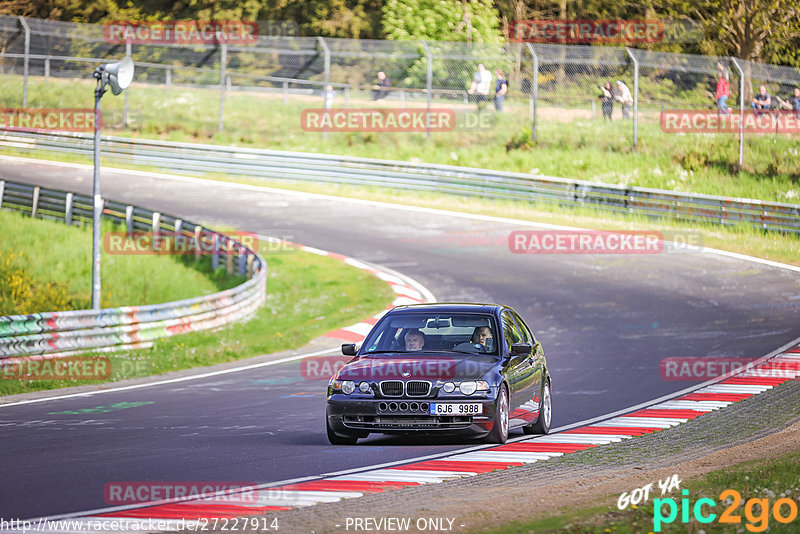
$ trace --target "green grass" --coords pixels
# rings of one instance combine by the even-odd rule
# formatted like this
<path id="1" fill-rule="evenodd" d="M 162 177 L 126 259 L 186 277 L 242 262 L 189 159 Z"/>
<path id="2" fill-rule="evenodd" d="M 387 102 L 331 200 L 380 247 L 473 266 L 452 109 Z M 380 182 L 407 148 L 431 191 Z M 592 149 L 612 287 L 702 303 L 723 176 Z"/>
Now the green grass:
<path id="1" fill-rule="evenodd" d="M 562 509 L 556 514 L 528 521 L 517 521 L 479 531 L 497 534 L 533 532 L 539 534 L 559 532 L 600 534 L 605 533 L 630 534 L 654 532 L 654 506 L 656 498 L 674 498 L 678 514 L 672 523 L 662 525 L 661 532 L 670 533 L 698 532 L 731 533 L 765 531 L 767 526 L 770 532 L 797 532 L 800 521 L 800 515 L 787 524 L 782 524 L 773 518 L 772 511 L 777 500 L 786 497 L 794 501 L 796 506 L 800 508 L 800 456 L 796 452 L 776 458 L 753 461 L 733 467 L 711 472 L 706 475 L 681 482 L 681 490 L 689 490 L 686 497 L 676 490 L 662 496 L 656 484 L 648 503 L 621 511 L 615 506 L 620 495 L 609 495 L 602 499 L 608 505 L 587 507 L 580 510 Z M 713 509 L 706 505 L 702 509 L 704 514 L 715 513 L 717 517 L 711 523 L 701 524 L 693 518 L 694 505 L 700 498 L 710 498 L 717 504 Z M 731 517 L 740 516 L 741 524 L 720 523 L 720 516 L 728 507 L 733 508 Z M 748 503 L 752 499 L 767 499 L 769 513 L 766 517 L 761 515 L 759 507 Z M 681 514 L 681 501 L 684 497 L 689 498 L 689 521 L 683 524 Z M 729 489 L 736 490 L 742 499 L 737 509 L 733 507 L 735 497 L 726 495 L 722 500 L 720 494 Z M 664 518 L 669 516 L 669 504 L 662 504 L 660 510 Z M 781 512 L 784 516 L 789 516 L 790 508 L 784 503 Z M 745 513 L 748 506 L 753 514 L 749 519 Z"/>
<path id="2" fill-rule="evenodd" d="M 638 150 L 631 149 L 632 122 L 617 120 L 611 123 L 591 119 L 589 107 L 579 117 L 574 110 L 540 107 L 537 143 L 527 144 L 525 130 L 529 125 L 527 101 L 507 102 L 507 112 L 501 116 L 486 112 L 478 125 L 466 126 L 463 105 L 453 105 L 459 117 L 455 132 L 433 133 L 428 141 L 422 133 L 330 133 L 326 141 L 319 132 L 304 132 L 300 126 L 301 110 L 321 106 L 321 97 L 291 97 L 285 106 L 279 95 L 234 92 L 225 102 L 225 131 L 217 132 L 218 91 L 173 87 L 168 96 L 162 87 L 133 84 L 130 90 L 130 128 L 120 129 L 123 98 L 109 95 L 103 99 L 104 133 L 137 137 L 373 157 L 461 165 L 622 184 L 797 203 L 800 196 L 800 153 L 797 148 L 797 136 L 749 135 L 746 139 L 744 166 L 738 167 L 738 139 L 728 134 L 668 134 L 659 130 L 657 108 L 641 110 Z M 41 78 L 32 78 L 29 85 L 29 105 L 33 107 L 93 107 L 92 83 L 51 79 L 46 85 Z M 20 106 L 21 77 L 5 75 L 0 76 L 0 103 L 4 107 Z M 351 99 L 350 107 L 373 106 L 370 101 Z M 345 104 L 341 94 L 336 101 L 336 107 Z M 691 98 L 685 103 L 697 105 Z"/>
<path id="3" fill-rule="evenodd" d="M 110 356 L 113 381 L 235 361 L 253 356 L 301 347 L 312 339 L 339 327 L 362 320 L 386 308 L 395 296 L 386 284 L 371 274 L 354 268 L 330 257 L 296 251 L 270 251 L 264 243 L 261 250 L 269 250 L 264 256 L 268 264 L 267 303 L 247 323 L 238 323 L 217 331 L 192 333 L 161 339 L 150 349 L 135 350 Z M 97 381 L 34 381 L 0 380 L 0 395 L 5 395 L 93 383 Z"/>
<path id="4" fill-rule="evenodd" d="M 0 315 L 91 308 L 91 264 L 92 244 L 91 227 L 69 227 L 60 222 L 47 220 L 34 220 L 23 214 L 2 210 L 0 214 L 0 257 L 8 261 L 14 255 L 13 264 L 25 273 L 24 278 L 34 291 L 51 283 L 62 291 L 64 297 L 56 307 L 37 308 L 29 306 L 13 309 L 7 306 L 0 309 Z M 103 252 L 101 259 L 102 273 L 101 306 L 108 307 L 162 303 L 209 294 L 241 284 L 246 278 L 238 276 L 227 276 L 222 269 L 212 274 L 210 259 L 204 258 L 200 263 L 177 256 L 111 255 Z M 107 221 L 103 226 L 103 232 L 119 230 Z"/>

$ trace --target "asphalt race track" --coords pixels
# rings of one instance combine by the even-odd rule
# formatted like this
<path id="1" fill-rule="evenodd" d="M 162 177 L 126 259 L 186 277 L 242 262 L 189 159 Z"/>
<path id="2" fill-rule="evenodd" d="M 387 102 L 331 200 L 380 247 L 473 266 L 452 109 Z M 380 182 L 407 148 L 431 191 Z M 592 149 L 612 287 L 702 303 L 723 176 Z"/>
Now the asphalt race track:
<path id="1" fill-rule="evenodd" d="M 209 224 L 219 223 L 348 255 L 401 271 L 427 286 L 440 301 L 478 301 L 510 304 L 525 317 L 544 346 L 553 379 L 554 428 L 614 411 L 688 387 L 693 382 L 664 380 L 658 368 L 662 359 L 672 357 L 715 357 L 758 358 L 800 336 L 800 273 L 762 264 L 708 253 L 684 252 L 639 255 L 511 254 L 507 244 L 510 231 L 530 228 L 520 223 L 460 217 L 441 213 L 211 182 L 175 180 L 103 170 L 103 196 Z M 323 427 L 325 382 L 304 379 L 296 362 L 196 380 L 105 394 L 0 408 L 2 462 L 0 466 L 0 518 L 28 518 L 104 508 L 103 485 L 115 481 L 209 481 L 274 482 L 463 448 L 460 442 L 371 437 L 354 447 L 330 447 Z M 91 168 L 0 161 L 0 178 L 91 194 Z M 125 402 L 131 404 L 106 412 L 61 413 Z"/>

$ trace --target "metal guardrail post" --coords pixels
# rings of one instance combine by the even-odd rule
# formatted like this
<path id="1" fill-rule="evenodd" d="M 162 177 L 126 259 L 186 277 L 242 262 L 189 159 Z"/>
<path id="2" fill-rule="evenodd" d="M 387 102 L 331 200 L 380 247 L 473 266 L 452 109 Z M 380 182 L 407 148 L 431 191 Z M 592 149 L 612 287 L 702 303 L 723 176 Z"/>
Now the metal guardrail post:
<path id="1" fill-rule="evenodd" d="M 167 95 L 169 94 L 171 86 L 172 78 L 172 68 L 169 68 L 165 69 L 165 91 Z"/>
<path id="2" fill-rule="evenodd" d="M 432 60 L 433 62 L 432 54 L 426 41 L 422 40 L 421 42 L 425 50 L 427 67 L 426 82 L 426 98 L 427 102 L 426 125 L 426 138 L 430 138 L 430 119 L 432 100 Z"/>
<path id="3" fill-rule="evenodd" d="M 174 233 L 176 237 L 182 234 L 183 228 L 183 221 L 180 219 L 175 219 L 174 224 Z"/>
<path id="4" fill-rule="evenodd" d="M 287 105 L 288 101 L 288 84 L 287 80 L 282 82 L 283 94 L 283 99 L 282 101 L 283 105 Z"/>
<path id="5" fill-rule="evenodd" d="M 68 192 L 66 196 L 65 203 L 65 223 L 67 226 L 71 226 L 73 221 L 72 222 L 73 216 L 73 203 L 74 193 Z"/>
<path id="6" fill-rule="evenodd" d="M 538 57 L 531 43 L 526 43 L 532 58 L 532 67 L 533 71 L 531 93 L 532 91 L 531 102 L 531 110 L 530 110 L 532 122 L 532 140 L 537 142 L 537 124 L 538 90 L 538 80 L 539 62 Z"/>
<path id="7" fill-rule="evenodd" d="M 46 57 L 44 61 L 44 81 L 46 84 L 49 80 L 50 70 L 50 57 Z"/>
<path id="8" fill-rule="evenodd" d="M 638 144 L 638 107 L 639 85 L 639 63 L 637 59 L 630 49 L 626 47 L 626 51 L 633 61 L 634 67 L 634 93 L 633 98 L 634 98 L 633 121 L 633 148 L 636 149 Z"/>
<path id="9" fill-rule="evenodd" d="M 155 250 L 159 249 L 159 238 L 161 214 L 158 212 L 153 212 L 152 217 L 152 239 L 151 241 L 152 249 Z"/>
<path id="10" fill-rule="evenodd" d="M 31 218 L 36 218 L 38 210 L 39 199 L 40 195 L 40 186 L 35 186 L 33 192 Z"/>
<path id="11" fill-rule="evenodd" d="M 23 94 L 22 107 L 27 108 L 28 85 L 29 69 L 30 41 L 30 29 L 23 16 L 19 16 L 18 20 L 25 34 L 24 41 L 23 77 Z"/>
<path id="12" fill-rule="evenodd" d="M 134 206 L 128 205 L 125 210 L 125 216 L 126 232 L 129 239 L 132 235 L 134 230 L 133 225 L 133 218 Z"/>
<path id="13" fill-rule="evenodd" d="M 0 209 L 2 208 L 5 185 L 5 181 L 4 180 L 0 180 Z"/>
<path id="14" fill-rule="evenodd" d="M 220 70 L 220 99 L 218 125 L 218 131 L 223 131 L 224 127 L 224 112 L 225 90 L 226 73 L 227 53 L 227 44 L 223 41 L 220 45 L 221 47 Z"/>
<path id="15" fill-rule="evenodd" d="M 730 57 L 731 61 L 739 73 L 740 81 L 739 99 L 740 127 L 739 155 L 738 162 L 740 169 L 743 164 L 744 132 L 744 119 L 745 105 L 744 101 L 745 87 L 745 81 L 744 72 L 735 57 Z"/>

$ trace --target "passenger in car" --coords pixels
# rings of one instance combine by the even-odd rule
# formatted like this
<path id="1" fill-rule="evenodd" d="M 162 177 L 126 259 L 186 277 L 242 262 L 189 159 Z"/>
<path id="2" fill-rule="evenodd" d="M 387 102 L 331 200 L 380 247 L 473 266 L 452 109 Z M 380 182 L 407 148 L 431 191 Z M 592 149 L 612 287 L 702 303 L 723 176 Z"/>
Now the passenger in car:
<path id="1" fill-rule="evenodd" d="M 405 333 L 405 347 L 406 351 L 421 351 L 425 344 L 425 338 L 424 334 L 420 331 L 416 329 L 412 329 Z"/>

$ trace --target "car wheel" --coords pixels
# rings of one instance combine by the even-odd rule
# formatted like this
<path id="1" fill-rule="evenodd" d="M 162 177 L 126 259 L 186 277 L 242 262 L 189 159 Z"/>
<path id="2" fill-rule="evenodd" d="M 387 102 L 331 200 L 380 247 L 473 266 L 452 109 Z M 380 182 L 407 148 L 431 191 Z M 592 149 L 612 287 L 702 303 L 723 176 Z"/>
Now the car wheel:
<path id="1" fill-rule="evenodd" d="M 523 428 L 523 431 L 527 434 L 549 434 L 552 415 L 552 403 L 549 379 L 545 384 L 542 396 L 542 402 L 538 419 L 534 424 Z"/>
<path id="2" fill-rule="evenodd" d="M 507 441 L 509 425 L 509 405 L 507 389 L 501 384 L 495 412 L 494 424 L 492 430 L 487 437 L 487 442 L 503 444 Z"/>
<path id="3" fill-rule="evenodd" d="M 327 435 L 329 442 L 333 445 L 355 445 L 358 440 L 357 436 L 341 434 L 335 432 L 331 429 L 330 425 L 326 422 Z"/>

